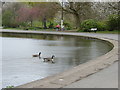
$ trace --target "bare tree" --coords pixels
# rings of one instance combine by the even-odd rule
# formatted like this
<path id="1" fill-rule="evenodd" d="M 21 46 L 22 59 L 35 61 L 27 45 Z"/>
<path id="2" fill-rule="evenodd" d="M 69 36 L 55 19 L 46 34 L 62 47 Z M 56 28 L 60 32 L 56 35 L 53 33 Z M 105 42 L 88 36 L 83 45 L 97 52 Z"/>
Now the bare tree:
<path id="1" fill-rule="evenodd" d="M 91 9 L 92 3 L 93 2 L 65 2 L 64 5 L 63 10 L 66 12 L 74 15 L 76 22 L 77 29 L 78 28 L 80 28 L 80 24 L 82 20 L 89 19 L 91 16 L 93 12 L 92 11 L 92 7 Z"/>
<path id="2" fill-rule="evenodd" d="M 97 15 L 97 19 L 99 20 L 103 20 L 107 18 L 109 15 L 114 14 L 118 14 L 119 10 L 119 5 L 118 4 L 120 3 L 116 2 L 94 2 L 94 4 L 93 8 Z"/>

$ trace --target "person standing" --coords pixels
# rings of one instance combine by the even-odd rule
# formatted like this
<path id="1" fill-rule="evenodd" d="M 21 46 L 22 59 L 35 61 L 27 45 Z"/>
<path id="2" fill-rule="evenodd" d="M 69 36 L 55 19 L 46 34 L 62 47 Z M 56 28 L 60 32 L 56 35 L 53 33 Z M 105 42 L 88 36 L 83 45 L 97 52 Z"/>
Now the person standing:
<path id="1" fill-rule="evenodd" d="M 64 31 L 65 30 L 64 25 L 62 25 L 61 30 Z"/>
<path id="2" fill-rule="evenodd" d="M 60 29 L 60 25 L 58 25 L 60 24 L 56 25 L 56 31 L 59 31 Z"/>

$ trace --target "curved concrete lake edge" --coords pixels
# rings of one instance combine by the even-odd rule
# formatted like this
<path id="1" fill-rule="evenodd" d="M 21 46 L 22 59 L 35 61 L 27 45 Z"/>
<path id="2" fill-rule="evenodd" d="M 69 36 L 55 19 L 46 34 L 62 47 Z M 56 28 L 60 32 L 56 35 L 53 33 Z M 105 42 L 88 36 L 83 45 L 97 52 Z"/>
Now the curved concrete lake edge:
<path id="1" fill-rule="evenodd" d="M 83 64 L 77 66 L 71 69 L 61 73 L 57 74 L 53 76 L 50 76 L 46 78 L 38 80 L 22 85 L 15 87 L 16 88 L 61 88 L 72 83 L 84 78 L 101 70 L 109 66 L 115 62 L 116 61 L 118 61 L 118 41 L 116 40 L 109 39 L 107 38 L 99 37 L 83 36 L 81 37 L 86 37 L 91 38 L 103 40 L 114 46 L 112 50 L 107 53 L 106 54 L 94 59 L 95 60 L 91 60 Z M 28 31 L 23 31 L 7 30 L 4 30 L 0 31 L 0 32 L 9 33 L 9 32 L 16 33 L 25 33 L 42 34 L 48 34 L 65 35 L 80 36 L 82 35 L 77 35 L 73 33 L 73 34 L 64 33 L 52 32 L 44 32 Z"/>

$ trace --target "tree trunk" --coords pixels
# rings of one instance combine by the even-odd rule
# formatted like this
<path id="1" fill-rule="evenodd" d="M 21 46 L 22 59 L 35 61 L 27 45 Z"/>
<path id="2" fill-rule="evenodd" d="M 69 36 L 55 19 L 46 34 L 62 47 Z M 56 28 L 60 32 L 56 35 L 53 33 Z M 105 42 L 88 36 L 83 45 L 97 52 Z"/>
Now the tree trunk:
<path id="1" fill-rule="evenodd" d="M 43 28 L 46 29 L 47 29 L 47 27 L 46 23 L 47 23 L 46 17 L 44 17 L 43 22 Z"/>
<path id="2" fill-rule="evenodd" d="M 33 21 L 31 19 L 31 28 L 33 25 Z"/>
<path id="3" fill-rule="evenodd" d="M 81 25 L 80 18 L 79 14 L 75 13 L 77 14 L 74 14 L 76 22 L 76 26 L 78 30 L 79 29 L 81 28 L 80 23 Z"/>

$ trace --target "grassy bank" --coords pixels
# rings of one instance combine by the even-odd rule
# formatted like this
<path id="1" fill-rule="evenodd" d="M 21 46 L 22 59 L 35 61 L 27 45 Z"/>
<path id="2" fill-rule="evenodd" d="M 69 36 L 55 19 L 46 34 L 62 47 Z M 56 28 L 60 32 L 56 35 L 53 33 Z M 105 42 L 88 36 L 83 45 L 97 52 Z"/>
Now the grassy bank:
<path id="1" fill-rule="evenodd" d="M 120 33 L 118 30 L 114 30 L 116 31 L 99 31 L 96 33 L 103 33 L 108 34 L 106 33 L 111 34 L 116 34 Z"/>
<path id="2" fill-rule="evenodd" d="M 115 30 L 113 31 L 97 31 L 96 33 L 108 34 L 119 34 L 120 33 L 119 30 Z M 90 33 L 94 33 L 96 32 L 85 32 L 81 30 L 82 31 L 79 30 L 78 32 Z"/>

